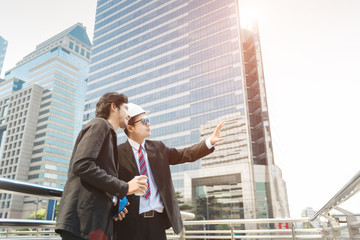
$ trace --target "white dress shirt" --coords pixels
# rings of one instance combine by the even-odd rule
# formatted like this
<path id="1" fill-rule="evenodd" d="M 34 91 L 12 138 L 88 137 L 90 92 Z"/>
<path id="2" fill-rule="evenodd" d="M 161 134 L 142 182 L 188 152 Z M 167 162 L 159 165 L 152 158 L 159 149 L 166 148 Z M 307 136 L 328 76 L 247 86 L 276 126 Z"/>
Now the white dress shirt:
<path id="1" fill-rule="evenodd" d="M 144 196 L 140 196 L 140 199 L 139 214 L 150 211 L 150 210 L 154 210 L 160 213 L 162 213 L 164 208 L 164 206 L 160 198 L 160 194 L 159 194 L 157 186 L 155 182 L 148 159 L 144 141 L 142 144 L 143 151 L 142 151 L 144 156 L 148 174 L 150 187 L 150 196 L 148 200 Z M 130 139 L 129 138 L 129 142 L 132 148 L 139 172 L 140 172 L 139 159 L 138 152 L 140 145 L 136 142 Z"/>

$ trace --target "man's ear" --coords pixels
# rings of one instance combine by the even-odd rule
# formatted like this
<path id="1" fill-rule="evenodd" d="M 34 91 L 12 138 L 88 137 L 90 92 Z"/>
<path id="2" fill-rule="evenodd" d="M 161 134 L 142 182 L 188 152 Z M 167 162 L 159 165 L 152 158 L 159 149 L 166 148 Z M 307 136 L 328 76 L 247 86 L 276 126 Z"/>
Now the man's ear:
<path id="1" fill-rule="evenodd" d="M 127 129 L 128 133 L 132 132 L 134 127 L 135 126 L 130 125 L 127 125 Z"/>
<path id="2" fill-rule="evenodd" d="M 117 107 L 116 107 L 115 103 L 111 103 L 110 107 L 110 111 L 114 112 Z"/>

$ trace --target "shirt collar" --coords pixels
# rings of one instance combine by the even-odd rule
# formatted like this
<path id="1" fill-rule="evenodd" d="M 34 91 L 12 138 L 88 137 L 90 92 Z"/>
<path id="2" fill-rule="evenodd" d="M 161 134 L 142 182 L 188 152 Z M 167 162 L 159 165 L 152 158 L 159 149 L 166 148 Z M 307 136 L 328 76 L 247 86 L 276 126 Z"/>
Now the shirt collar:
<path id="1" fill-rule="evenodd" d="M 133 140 L 129 138 L 128 140 L 130 145 L 131 145 L 131 147 L 137 151 L 139 150 L 140 144 Z M 145 149 L 145 139 L 144 142 L 140 145 L 142 145 L 143 149 Z"/>

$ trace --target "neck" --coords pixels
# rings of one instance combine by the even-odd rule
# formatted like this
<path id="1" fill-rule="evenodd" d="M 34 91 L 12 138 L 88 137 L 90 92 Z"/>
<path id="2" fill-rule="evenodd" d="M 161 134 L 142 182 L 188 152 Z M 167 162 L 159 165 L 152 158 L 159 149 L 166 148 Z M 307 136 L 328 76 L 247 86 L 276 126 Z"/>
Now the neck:
<path id="1" fill-rule="evenodd" d="M 113 119 L 109 118 L 106 120 L 111 124 L 115 131 L 119 128 L 119 125 L 117 124 L 116 123 Z"/>
<path id="2" fill-rule="evenodd" d="M 145 139 L 143 138 L 133 136 L 129 136 L 130 139 L 138 143 L 138 144 L 142 144 L 143 143 Z"/>

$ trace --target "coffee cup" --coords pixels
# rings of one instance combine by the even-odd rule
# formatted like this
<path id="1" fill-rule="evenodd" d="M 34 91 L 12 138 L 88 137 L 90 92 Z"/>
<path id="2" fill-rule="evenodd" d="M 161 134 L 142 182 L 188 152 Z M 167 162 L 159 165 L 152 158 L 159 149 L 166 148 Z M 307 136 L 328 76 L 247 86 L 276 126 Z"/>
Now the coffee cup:
<path id="1" fill-rule="evenodd" d="M 142 190 L 135 192 L 135 195 L 138 196 L 143 196 L 145 194 L 146 190 L 144 191 L 140 191 Z M 141 178 L 141 181 L 146 183 L 147 182 L 147 178 L 143 178 L 142 180 Z M 135 178 L 139 178 L 141 176 L 135 176 Z"/>

